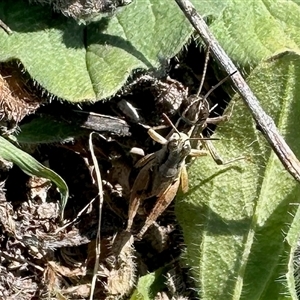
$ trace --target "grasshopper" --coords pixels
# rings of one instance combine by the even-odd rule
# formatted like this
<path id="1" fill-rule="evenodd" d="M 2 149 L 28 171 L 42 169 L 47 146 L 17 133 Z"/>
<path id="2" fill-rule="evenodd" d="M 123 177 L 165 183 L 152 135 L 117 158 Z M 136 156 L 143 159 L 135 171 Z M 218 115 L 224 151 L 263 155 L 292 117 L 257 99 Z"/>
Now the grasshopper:
<path id="1" fill-rule="evenodd" d="M 176 123 L 175 127 L 179 127 L 180 122 L 183 121 L 183 125 L 182 130 L 184 132 L 189 136 L 196 136 L 203 137 L 202 132 L 206 128 L 208 124 L 212 124 L 216 125 L 222 122 L 228 121 L 230 119 L 232 111 L 227 115 L 227 114 L 220 116 L 211 118 L 209 115 L 214 109 L 216 105 L 211 108 L 207 99 L 212 92 L 230 78 L 235 72 L 227 76 L 220 81 L 214 86 L 202 97 L 201 92 L 203 86 L 204 80 L 206 74 L 208 63 L 210 50 L 210 46 L 208 46 L 205 59 L 203 74 L 197 93 L 192 95 L 188 96 L 186 100 L 182 105 L 181 110 L 180 117 Z M 210 140 L 212 139 L 207 139 L 202 142 L 202 146 L 208 151 L 214 160 L 218 165 L 226 165 L 231 163 L 246 158 L 244 157 L 239 157 L 225 162 L 219 155 Z M 197 148 L 199 147 L 199 141 L 202 138 L 199 138 Z"/>
<path id="2" fill-rule="evenodd" d="M 237 160 L 243 159 L 244 157 L 237 158 L 227 162 L 223 162 L 216 152 L 213 146 L 210 142 L 214 138 L 203 138 L 202 131 L 208 124 L 217 123 L 228 120 L 229 116 L 224 116 L 213 118 L 209 118 L 209 113 L 215 108 L 209 109 L 207 97 L 228 78 L 228 76 L 208 91 L 204 97 L 200 95 L 206 70 L 209 54 L 208 48 L 205 65 L 204 74 L 197 94 L 188 97 L 188 103 L 181 116 L 175 125 L 165 116 L 168 122 L 173 128 L 167 139 L 158 134 L 154 129 L 151 128 L 147 131 L 153 140 L 163 145 L 160 150 L 144 157 L 137 162 L 136 167 L 141 169 L 134 183 L 130 198 L 128 217 L 128 221 L 126 231 L 130 232 L 131 230 L 134 218 L 142 201 L 152 197 L 157 197 L 157 201 L 149 215 L 146 219 L 145 224 L 139 232 L 136 238 L 141 239 L 143 235 L 158 217 L 168 206 L 176 196 L 180 184 L 184 193 L 188 191 L 188 177 L 185 164 L 185 160 L 188 156 L 195 157 L 208 155 L 210 153 L 217 164 L 227 164 Z M 201 149 L 192 149 L 190 140 L 203 140 L 205 150 Z M 182 130 L 186 132 L 180 132 L 176 129 L 181 119 L 186 124 Z M 195 136 L 200 131 L 199 138 L 191 138 L 191 136 Z"/>
<path id="3" fill-rule="evenodd" d="M 144 225 L 136 237 L 140 239 L 146 231 L 155 221 L 161 213 L 165 210 L 175 197 L 181 183 L 183 193 L 188 192 L 188 178 L 185 163 L 186 156 L 204 156 L 209 153 L 205 150 L 191 149 L 190 138 L 187 134 L 178 131 L 168 118 L 165 117 L 173 128 L 174 131 L 167 140 L 151 128 L 147 131 L 153 140 L 163 145 L 161 149 L 144 157 L 137 162 L 135 166 L 141 169 L 133 185 L 129 204 L 128 221 L 126 231 L 131 231 L 134 218 L 142 201 L 152 197 L 157 197 L 156 203 L 146 220 Z"/>

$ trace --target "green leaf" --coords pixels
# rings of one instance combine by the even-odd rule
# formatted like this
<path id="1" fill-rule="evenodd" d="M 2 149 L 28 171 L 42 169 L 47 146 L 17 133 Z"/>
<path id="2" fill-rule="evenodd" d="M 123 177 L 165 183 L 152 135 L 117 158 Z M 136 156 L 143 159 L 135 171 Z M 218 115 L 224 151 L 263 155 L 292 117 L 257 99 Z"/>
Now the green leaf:
<path id="1" fill-rule="evenodd" d="M 189 168 L 190 192 L 176 202 L 176 213 L 184 233 L 184 239 L 187 245 L 186 260 L 192 268 L 193 275 L 198 284 L 200 299 L 245 299 L 249 300 L 268 299 L 297 299 L 294 286 L 292 259 L 300 230 L 299 210 L 300 194 L 300 186 L 283 167 L 276 155 L 272 152 L 240 98 L 235 95 L 233 113 L 229 122 L 219 127 L 216 134 L 222 140 L 214 143 L 218 151 L 224 158 L 230 159 L 244 155 L 246 159 L 224 166 L 217 166 L 211 157 L 200 158 Z M 286 52 L 258 65 L 253 71 L 247 80 L 266 112 L 272 116 L 280 131 L 297 156 L 300 157 L 300 138 L 298 131 L 300 104 L 300 56 L 293 52 Z"/>
<path id="2" fill-rule="evenodd" d="M 0 61 L 20 60 L 33 79 L 49 92 L 64 99 L 74 102 L 99 100 L 110 96 L 122 87 L 133 70 L 139 68 L 149 69 L 158 67 L 162 60 L 172 57 L 181 49 L 191 35 L 192 28 L 174 1 L 152 0 L 134 0 L 132 4 L 125 7 L 112 18 L 103 18 L 98 22 L 86 26 L 77 24 L 74 20 L 55 14 L 51 11 L 50 6 L 30 5 L 25 1 L 20 0 L 12 1 L 1 0 L 0 5 L 0 19 L 8 25 L 13 31 L 13 35 L 8 35 L 5 31 L 0 29 Z M 218 16 L 228 1 L 209 0 L 203 5 L 198 2 L 199 11 L 204 15 Z"/>
<path id="3" fill-rule="evenodd" d="M 300 38 L 299 34 L 300 26 L 300 5 L 299 1 L 276 0 L 253 0 L 249 1 L 231 0 L 228 4 L 219 18 L 212 24 L 211 28 L 217 39 L 228 55 L 240 65 L 255 65 L 264 59 L 286 50 L 291 50 L 299 52 Z"/>
<path id="4" fill-rule="evenodd" d="M 74 124 L 70 124 L 66 122 L 56 120 L 56 119 L 49 116 L 45 116 L 36 118 L 29 122 L 20 126 L 20 131 L 14 138 L 18 143 L 23 144 L 36 144 L 49 143 L 64 142 L 73 141 L 75 137 L 83 136 L 82 135 L 87 132 Z"/>
<path id="5" fill-rule="evenodd" d="M 18 148 L 2 137 L 0 135 L 0 156 L 4 159 L 12 162 L 22 169 L 22 171 L 31 176 L 35 176 L 42 177 L 49 179 L 54 183 L 55 183 L 59 190 L 61 195 L 61 219 L 63 219 L 64 208 L 65 208 L 68 199 L 69 193 L 68 188 L 64 180 L 56 173 L 50 169 L 44 166 L 27 153 Z"/>
<path id="6" fill-rule="evenodd" d="M 160 291 L 163 289 L 165 280 L 164 274 L 165 268 L 161 268 L 153 272 L 139 278 L 137 285 L 135 290 L 130 298 L 130 300 L 150 300 L 154 299 L 155 295 Z"/>

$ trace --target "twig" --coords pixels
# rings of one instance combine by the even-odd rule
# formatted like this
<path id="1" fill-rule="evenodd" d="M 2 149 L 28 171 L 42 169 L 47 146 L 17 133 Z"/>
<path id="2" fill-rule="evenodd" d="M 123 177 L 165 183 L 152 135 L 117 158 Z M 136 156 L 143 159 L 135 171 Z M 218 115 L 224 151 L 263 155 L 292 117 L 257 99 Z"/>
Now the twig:
<path id="1" fill-rule="evenodd" d="M 231 76 L 234 86 L 250 110 L 251 113 L 263 134 L 286 169 L 297 181 L 300 181 L 300 163 L 281 135 L 279 133 L 272 118 L 267 115 L 261 107 L 257 99 L 231 60 L 219 44 L 209 29 L 202 17 L 198 14 L 196 10 L 189 0 L 175 0 L 187 18 L 199 34 L 207 46 L 209 46 L 212 54 L 222 66 L 228 74 L 236 73 Z"/>
<path id="2" fill-rule="evenodd" d="M 58 228 L 54 233 L 55 236 L 57 234 L 69 226 L 75 223 L 84 212 L 90 207 L 91 207 L 92 203 L 98 198 L 98 195 L 90 201 L 77 215 L 74 219 L 63 226 Z"/>
<path id="3" fill-rule="evenodd" d="M 11 35 L 13 32 L 1 19 L 0 21 L 0 27 L 4 29 L 5 30 L 7 34 Z"/>
<path id="4" fill-rule="evenodd" d="M 101 226 L 102 209 L 103 205 L 103 190 L 101 176 L 98 163 L 94 153 L 94 151 L 92 139 L 92 135 L 97 133 L 95 132 L 91 132 L 89 138 L 89 147 L 91 154 L 92 159 L 95 169 L 97 185 L 98 185 L 99 207 L 99 213 L 98 226 L 96 240 L 96 256 L 92 281 L 91 288 L 90 296 L 90 300 L 92 300 L 96 284 L 97 274 L 98 276 L 99 263 L 101 248 L 101 234 L 100 236 Z"/>
<path id="5" fill-rule="evenodd" d="M 24 258 L 20 257 L 15 257 L 4 252 L 0 250 L 0 256 L 5 258 L 10 261 L 16 261 L 22 263 L 24 266 L 24 264 L 28 264 L 32 266 L 42 272 L 44 272 L 44 268 L 40 267 L 40 266 L 33 263 L 29 261 Z"/>
<path id="6" fill-rule="evenodd" d="M 187 18 L 197 31 L 207 46 L 210 47 L 210 50 L 213 55 L 222 66 L 228 74 L 236 73 L 231 76 L 231 78 L 236 89 L 250 110 L 251 113 L 265 137 L 288 172 L 298 181 L 300 181 L 300 163 L 296 156 L 279 133 L 272 118 L 267 115 L 261 107 L 257 99 L 244 79 L 231 60 L 219 44 L 211 32 L 203 19 L 197 12 L 195 8 L 189 0 L 175 0 Z"/>

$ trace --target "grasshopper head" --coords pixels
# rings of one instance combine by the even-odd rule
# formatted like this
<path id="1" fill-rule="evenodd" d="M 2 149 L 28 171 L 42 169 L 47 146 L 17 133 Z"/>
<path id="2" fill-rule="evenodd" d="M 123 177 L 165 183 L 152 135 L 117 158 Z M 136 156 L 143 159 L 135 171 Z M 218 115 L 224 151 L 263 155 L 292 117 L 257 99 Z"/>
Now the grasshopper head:
<path id="1" fill-rule="evenodd" d="M 168 150 L 172 153 L 178 153 L 178 155 L 182 158 L 184 158 L 189 155 L 191 151 L 191 147 L 190 143 L 189 138 L 186 134 L 182 133 L 178 133 L 176 132 L 172 134 L 168 141 L 168 145 L 167 146 Z"/>
<path id="2" fill-rule="evenodd" d="M 189 139 L 187 135 L 179 132 L 174 132 L 170 137 L 162 150 L 162 154 L 163 154 L 160 158 L 160 162 L 159 171 L 161 178 L 171 178 L 176 179 L 180 173 L 186 157 L 191 153 L 191 147 Z"/>

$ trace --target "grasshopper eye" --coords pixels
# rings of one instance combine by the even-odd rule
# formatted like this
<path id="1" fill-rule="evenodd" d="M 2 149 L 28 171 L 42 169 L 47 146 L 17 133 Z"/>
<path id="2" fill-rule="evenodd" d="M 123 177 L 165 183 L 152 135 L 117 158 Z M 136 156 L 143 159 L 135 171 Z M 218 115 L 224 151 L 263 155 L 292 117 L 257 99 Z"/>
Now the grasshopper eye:
<path id="1" fill-rule="evenodd" d="M 182 148 L 184 155 L 188 156 L 187 155 L 191 152 L 191 146 L 189 141 L 185 141 L 185 142 Z"/>
<path id="2" fill-rule="evenodd" d="M 176 139 L 172 139 L 174 140 L 170 140 L 168 146 L 168 147 L 170 150 L 174 150 L 174 149 L 178 148 L 179 144 L 179 141 Z"/>

